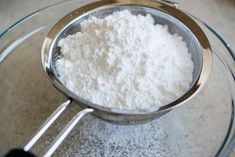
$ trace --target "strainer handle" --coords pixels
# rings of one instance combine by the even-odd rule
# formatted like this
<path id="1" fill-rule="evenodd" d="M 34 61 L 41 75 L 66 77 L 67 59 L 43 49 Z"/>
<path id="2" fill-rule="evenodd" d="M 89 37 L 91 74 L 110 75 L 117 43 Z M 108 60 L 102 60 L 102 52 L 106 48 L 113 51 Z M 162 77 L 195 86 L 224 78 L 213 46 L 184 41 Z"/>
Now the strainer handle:
<path id="1" fill-rule="evenodd" d="M 172 0 L 156 0 L 166 4 L 171 6 L 177 9 L 179 5 L 179 3 L 175 2 Z"/>
<path id="2" fill-rule="evenodd" d="M 6 156 L 7 157 L 19 156 L 19 152 L 23 156 L 36 157 L 31 153 L 29 151 L 32 147 L 40 138 L 48 129 L 54 122 L 69 106 L 72 102 L 72 99 L 68 99 L 68 100 L 61 104 L 51 115 L 43 124 L 37 132 L 33 137 L 26 145 L 24 148 L 25 149 L 14 149 L 9 152 Z M 63 129 L 55 139 L 46 151 L 43 157 L 50 157 L 64 140 L 68 135 L 71 131 L 81 119 L 85 115 L 94 111 L 94 109 L 88 108 L 86 108 L 76 114 L 70 121 Z"/>
<path id="3" fill-rule="evenodd" d="M 24 148 L 25 151 L 29 151 L 32 147 L 40 138 L 54 122 L 63 112 L 64 111 L 65 111 L 72 102 L 72 101 L 73 100 L 69 99 L 67 100 L 58 107 L 51 115 L 42 125 L 37 132 L 33 137 L 26 145 Z"/>
<path id="4" fill-rule="evenodd" d="M 83 110 L 76 114 L 70 121 L 63 129 L 59 134 L 54 140 L 50 146 L 49 147 L 49 148 L 43 156 L 44 157 L 50 157 L 55 151 L 68 135 L 71 131 L 81 119 L 84 116 L 89 113 L 93 112 L 94 110 L 95 109 L 87 108 Z"/>

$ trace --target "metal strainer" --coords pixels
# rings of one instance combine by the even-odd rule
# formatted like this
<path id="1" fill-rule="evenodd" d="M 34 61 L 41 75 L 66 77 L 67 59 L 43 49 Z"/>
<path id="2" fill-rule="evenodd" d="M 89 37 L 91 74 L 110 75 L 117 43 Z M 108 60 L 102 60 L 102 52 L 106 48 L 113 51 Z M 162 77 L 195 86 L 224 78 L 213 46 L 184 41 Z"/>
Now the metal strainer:
<path id="1" fill-rule="evenodd" d="M 83 116 L 91 112 L 98 117 L 113 123 L 122 124 L 140 123 L 159 117 L 167 112 L 191 99 L 194 95 L 198 93 L 208 77 L 212 64 L 212 54 L 209 42 L 206 36 L 197 23 L 184 13 L 174 7 L 158 2 L 150 0 L 104 0 L 92 3 L 91 3 L 80 8 L 70 13 L 64 17 L 52 27 L 43 44 L 42 51 L 42 62 L 44 69 L 54 86 L 67 96 L 68 96 L 68 100 L 58 107 L 58 109 L 49 117 L 29 143 L 25 146 L 24 150 L 28 152 L 42 135 L 70 104 L 74 100 L 83 108 L 67 125 L 61 132 L 53 142 L 47 151 L 44 156 L 50 156 L 62 142 L 72 129 Z M 171 103 L 151 111 L 132 111 L 108 108 L 81 98 L 65 87 L 58 78 L 58 75 L 56 71 L 55 64 L 56 60 L 60 57 L 60 48 L 56 46 L 59 40 L 77 32 L 81 30 L 80 23 L 91 16 L 95 16 L 101 18 L 113 13 L 115 11 L 125 10 L 126 9 L 135 14 L 139 14 L 146 15 L 147 13 L 152 15 L 156 22 L 163 25 L 167 24 L 170 32 L 179 34 L 187 44 L 188 49 L 191 54 L 193 63 L 194 63 L 193 78 L 190 88 L 186 93 Z"/>

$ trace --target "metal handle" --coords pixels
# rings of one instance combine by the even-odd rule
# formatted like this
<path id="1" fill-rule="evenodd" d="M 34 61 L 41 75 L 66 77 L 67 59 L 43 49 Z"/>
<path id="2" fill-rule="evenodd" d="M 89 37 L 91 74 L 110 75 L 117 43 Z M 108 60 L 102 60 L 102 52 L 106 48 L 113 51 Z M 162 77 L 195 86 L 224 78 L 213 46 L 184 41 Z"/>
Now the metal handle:
<path id="1" fill-rule="evenodd" d="M 178 8 L 179 4 L 178 3 L 171 0 L 156 0 L 162 2 L 171 6 L 175 8 Z"/>
<path id="2" fill-rule="evenodd" d="M 81 119 L 83 116 L 94 111 L 94 109 L 86 108 L 88 109 L 85 109 L 76 114 L 72 119 L 64 128 L 55 139 L 49 147 L 49 148 L 43 156 L 44 157 L 50 157 L 55 151 L 67 136 L 76 125 Z"/>
<path id="3" fill-rule="evenodd" d="M 33 137 L 26 145 L 24 148 L 25 151 L 29 151 L 32 147 L 39 139 L 47 130 L 54 122 L 63 112 L 72 102 L 71 98 L 70 100 L 69 98 L 68 100 L 61 104 L 51 115 L 42 125 L 37 132 Z"/>
<path id="4" fill-rule="evenodd" d="M 68 135 L 71 131 L 81 119 L 83 116 L 94 111 L 94 109 L 86 108 L 88 109 L 85 109 L 76 114 L 70 121 L 63 129 L 59 134 L 54 140 L 46 152 L 43 156 L 46 157 L 50 157 L 55 151 L 63 141 Z M 33 137 L 26 145 L 24 148 L 24 152 L 28 152 L 32 147 L 40 138 L 48 129 L 63 112 L 67 109 L 72 102 L 71 98 L 70 100 L 69 98 L 68 100 L 61 104 L 51 115 L 43 124 L 37 132 Z"/>

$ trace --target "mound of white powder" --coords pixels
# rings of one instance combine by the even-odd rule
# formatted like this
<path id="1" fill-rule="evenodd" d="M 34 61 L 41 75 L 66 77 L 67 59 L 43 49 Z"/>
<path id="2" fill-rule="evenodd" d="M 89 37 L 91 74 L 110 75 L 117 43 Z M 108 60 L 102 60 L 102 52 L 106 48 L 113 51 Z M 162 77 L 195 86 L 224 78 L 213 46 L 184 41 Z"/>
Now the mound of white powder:
<path id="1" fill-rule="evenodd" d="M 166 26 L 155 24 L 154 20 L 151 15 L 132 15 L 129 11 L 125 10 L 116 12 L 101 19 L 95 17 L 91 17 L 81 23 L 81 31 L 60 40 L 58 45 L 61 49 L 63 57 L 56 62 L 56 67 L 59 74 L 59 78 L 65 86 L 79 96 L 92 102 L 100 105 L 117 109 L 140 110 L 147 110 L 160 107 L 175 100 L 187 91 L 192 81 L 193 64 L 190 54 L 182 37 L 176 34 L 171 34 Z"/>

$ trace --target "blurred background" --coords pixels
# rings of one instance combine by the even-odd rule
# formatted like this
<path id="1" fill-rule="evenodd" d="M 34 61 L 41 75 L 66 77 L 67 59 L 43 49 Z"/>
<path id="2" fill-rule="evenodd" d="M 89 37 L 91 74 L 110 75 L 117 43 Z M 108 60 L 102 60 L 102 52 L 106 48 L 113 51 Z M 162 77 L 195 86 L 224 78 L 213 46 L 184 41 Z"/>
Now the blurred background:
<path id="1" fill-rule="evenodd" d="M 221 35 L 225 38 L 226 41 L 230 44 L 233 49 L 235 49 L 235 0 L 174 0 L 180 4 L 180 9 L 187 11 L 203 20 L 213 28 Z M 58 2 L 63 0 L 0 0 L 0 32 L 16 21 L 18 19 L 30 13 L 39 9 Z"/>
<path id="2" fill-rule="evenodd" d="M 217 31 L 226 40 L 233 50 L 235 50 L 235 0 L 174 0 L 179 3 L 179 8 L 188 12 L 198 17 L 209 25 Z M 0 0 L 0 32 L 4 31 L 8 27 L 20 18 L 24 17 L 30 13 L 47 6 L 56 3 L 60 2 L 62 0 Z M 235 157 L 235 148 L 234 150 L 230 157 Z"/>

